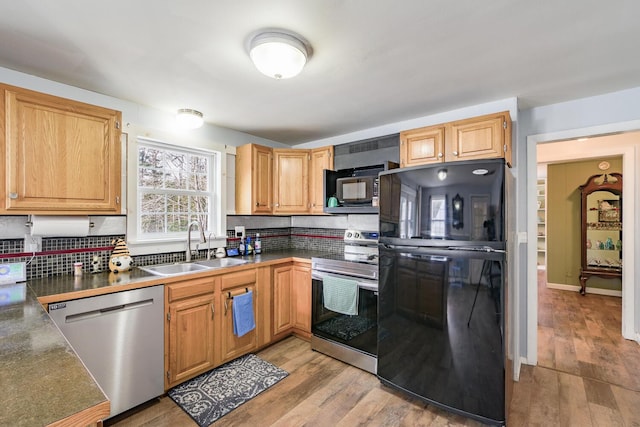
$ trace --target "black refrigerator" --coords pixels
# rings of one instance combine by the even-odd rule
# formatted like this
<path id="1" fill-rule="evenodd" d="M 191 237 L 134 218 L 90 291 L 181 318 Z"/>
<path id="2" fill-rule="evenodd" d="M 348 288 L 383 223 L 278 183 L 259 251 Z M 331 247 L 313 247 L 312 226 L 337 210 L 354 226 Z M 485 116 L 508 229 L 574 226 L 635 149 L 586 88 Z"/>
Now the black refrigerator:
<path id="1" fill-rule="evenodd" d="M 502 159 L 459 162 L 383 171 L 379 176 L 380 199 L 378 357 L 377 375 L 383 384 L 398 389 L 443 409 L 494 425 L 505 425 L 505 336 L 507 288 L 506 284 L 505 165 Z"/>

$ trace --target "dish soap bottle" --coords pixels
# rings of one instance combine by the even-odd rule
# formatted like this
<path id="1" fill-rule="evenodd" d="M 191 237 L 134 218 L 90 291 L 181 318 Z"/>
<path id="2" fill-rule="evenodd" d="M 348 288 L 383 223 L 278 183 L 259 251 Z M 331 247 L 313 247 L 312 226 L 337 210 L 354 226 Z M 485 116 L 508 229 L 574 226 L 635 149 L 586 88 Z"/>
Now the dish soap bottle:
<path id="1" fill-rule="evenodd" d="M 262 250 L 261 248 L 261 244 L 260 233 L 257 233 L 256 236 L 254 244 L 254 252 L 256 255 L 261 254 Z"/>
<path id="2" fill-rule="evenodd" d="M 247 255 L 251 255 L 253 251 L 253 248 L 251 244 L 251 238 L 249 237 L 247 237 L 246 252 Z"/>
<path id="3" fill-rule="evenodd" d="M 244 237 L 241 237 L 241 239 L 239 247 L 239 252 L 241 256 L 244 256 L 245 254 L 245 246 Z"/>

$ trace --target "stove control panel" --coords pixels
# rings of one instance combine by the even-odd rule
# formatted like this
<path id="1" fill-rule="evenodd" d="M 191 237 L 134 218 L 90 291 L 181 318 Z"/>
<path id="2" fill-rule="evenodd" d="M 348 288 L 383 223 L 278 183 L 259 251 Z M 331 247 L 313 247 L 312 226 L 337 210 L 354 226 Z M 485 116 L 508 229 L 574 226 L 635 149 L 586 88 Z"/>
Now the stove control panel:
<path id="1" fill-rule="evenodd" d="M 378 240 L 379 234 L 378 232 L 365 231 L 353 230 L 345 230 L 344 239 L 345 243 L 351 243 L 368 244 L 370 245 L 377 244 Z"/>

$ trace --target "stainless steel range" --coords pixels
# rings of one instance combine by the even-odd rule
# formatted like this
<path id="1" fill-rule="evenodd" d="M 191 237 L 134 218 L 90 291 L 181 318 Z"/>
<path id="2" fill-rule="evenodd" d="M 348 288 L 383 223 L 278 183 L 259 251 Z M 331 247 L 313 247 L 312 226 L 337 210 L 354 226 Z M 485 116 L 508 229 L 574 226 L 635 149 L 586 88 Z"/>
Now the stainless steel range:
<path id="1" fill-rule="evenodd" d="M 377 369 L 377 318 L 378 296 L 378 233 L 353 230 L 346 230 L 344 237 L 345 248 L 343 254 L 335 254 L 320 258 L 312 258 L 312 329 L 311 348 L 362 369 L 375 374 Z M 335 289 L 336 283 L 344 288 Z"/>

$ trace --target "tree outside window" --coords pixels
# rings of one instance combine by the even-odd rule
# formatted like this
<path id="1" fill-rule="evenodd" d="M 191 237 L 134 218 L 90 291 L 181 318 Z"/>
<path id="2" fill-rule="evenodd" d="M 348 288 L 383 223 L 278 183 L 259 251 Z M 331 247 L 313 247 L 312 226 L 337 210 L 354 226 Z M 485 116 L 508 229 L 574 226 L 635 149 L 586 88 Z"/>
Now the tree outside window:
<path id="1" fill-rule="evenodd" d="M 138 155 L 138 236 L 154 238 L 176 235 L 184 236 L 190 222 L 197 221 L 207 230 L 211 229 L 211 218 L 213 194 L 214 160 L 215 153 L 184 149 L 166 144 L 139 140 Z"/>

